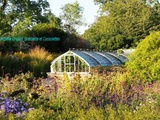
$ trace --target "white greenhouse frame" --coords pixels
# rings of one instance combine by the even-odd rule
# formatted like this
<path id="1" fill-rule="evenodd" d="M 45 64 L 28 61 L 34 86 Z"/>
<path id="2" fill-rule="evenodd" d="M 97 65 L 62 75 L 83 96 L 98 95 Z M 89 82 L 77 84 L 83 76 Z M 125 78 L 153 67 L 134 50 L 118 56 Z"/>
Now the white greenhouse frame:
<path id="1" fill-rule="evenodd" d="M 124 63 L 127 59 L 127 57 L 125 55 L 121 54 L 119 55 L 115 52 L 105 52 L 87 51 L 70 50 L 65 53 L 61 55 L 52 61 L 50 68 L 51 70 L 51 74 L 53 73 L 60 74 L 58 73 L 63 73 L 65 72 L 69 74 L 72 73 L 77 73 L 77 72 L 82 74 L 87 73 L 91 73 L 91 68 L 100 66 L 101 67 L 105 67 L 118 66 Z"/>
<path id="2" fill-rule="evenodd" d="M 50 68 L 51 66 L 51 73 L 55 73 L 70 72 L 85 72 L 90 73 L 90 65 L 80 56 L 71 51 L 69 51 L 63 54 L 58 57 L 53 61 L 52 62 Z M 84 66 L 83 67 L 80 65 L 84 64 Z"/>

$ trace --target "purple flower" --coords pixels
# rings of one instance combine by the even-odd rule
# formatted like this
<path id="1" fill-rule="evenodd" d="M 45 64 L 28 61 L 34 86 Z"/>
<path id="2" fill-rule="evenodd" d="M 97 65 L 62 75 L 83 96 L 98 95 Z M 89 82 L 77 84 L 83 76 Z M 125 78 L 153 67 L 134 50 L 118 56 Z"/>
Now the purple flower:
<path id="1" fill-rule="evenodd" d="M 28 106 L 28 103 L 24 103 L 24 106 Z"/>
<path id="2" fill-rule="evenodd" d="M 10 99 L 6 98 L 3 100 L 6 102 L 10 102 Z"/>
<path id="3" fill-rule="evenodd" d="M 23 105 L 21 108 L 21 111 L 25 111 L 26 109 Z"/>
<path id="4" fill-rule="evenodd" d="M 4 104 L 2 104 L 1 107 L 1 108 L 4 112 L 6 108 Z"/>
<path id="5" fill-rule="evenodd" d="M 14 98 L 14 100 L 10 100 L 9 98 L 5 98 L 1 97 L 0 99 L 1 101 L 0 105 L 0 109 L 4 111 L 6 113 L 11 113 L 15 114 L 19 113 L 17 114 L 22 113 L 25 111 L 27 112 L 28 111 L 27 108 L 24 108 L 29 105 L 27 103 L 23 103 L 21 100 L 21 99 Z"/>

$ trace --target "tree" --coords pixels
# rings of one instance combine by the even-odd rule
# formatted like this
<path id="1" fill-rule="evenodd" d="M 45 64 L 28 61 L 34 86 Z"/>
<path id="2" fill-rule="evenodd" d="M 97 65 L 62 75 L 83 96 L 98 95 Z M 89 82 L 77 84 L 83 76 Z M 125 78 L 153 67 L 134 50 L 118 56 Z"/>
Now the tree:
<path id="1" fill-rule="evenodd" d="M 42 20 L 39 18 L 41 18 L 43 14 L 45 14 L 48 10 L 49 12 L 49 3 L 45 0 L 31 1 L 33 0 L 20 0 L 22 1 L 16 0 L 0 0 L 1 4 L 2 3 L 0 7 L 1 12 L 5 14 L 5 15 L 9 15 L 10 14 L 14 15 L 15 19 L 14 17 L 13 20 L 18 19 L 16 18 L 22 19 L 26 17 L 31 16 L 33 17 L 33 21 L 36 22 Z"/>
<path id="2" fill-rule="evenodd" d="M 59 29 L 63 28 L 61 26 L 61 22 L 60 18 L 56 17 L 53 13 L 49 12 L 50 13 L 46 14 L 44 19 L 43 22 L 39 23 L 31 27 L 29 27 L 32 23 L 31 24 L 32 20 L 32 17 L 26 18 L 22 21 L 19 22 L 13 29 L 11 35 L 17 37 L 28 37 L 26 36 L 31 37 L 35 37 L 34 36 L 33 34 L 30 36 L 30 35 L 28 36 L 27 30 L 28 31 L 29 31 L 33 28 L 34 29 L 35 27 L 34 26 L 38 26 L 43 24 L 44 23 L 46 27 L 48 25 L 49 28 L 51 26 Z M 41 27 L 43 28 L 42 25 Z"/>
<path id="3" fill-rule="evenodd" d="M 64 23 L 63 22 L 64 26 L 65 31 L 69 32 L 70 33 L 77 33 L 77 28 L 78 30 L 79 26 L 84 25 L 83 14 L 83 7 L 81 7 L 77 1 L 73 3 L 70 3 L 66 4 L 61 8 L 62 12 L 60 16 L 60 17 Z"/>
<path id="4" fill-rule="evenodd" d="M 100 4 L 104 5 L 106 3 L 112 3 L 116 0 L 94 0 L 95 5 L 96 4 Z M 159 0 L 142 0 L 142 2 L 151 4 L 158 3 L 159 3 Z"/>
<path id="5" fill-rule="evenodd" d="M 160 14 L 159 12 L 160 6 L 157 2 L 150 4 L 148 3 L 150 2 L 145 2 L 142 0 L 115 0 L 117 1 L 107 2 L 106 3 L 101 5 L 101 12 L 100 16 L 91 27 L 87 30 L 85 32 L 83 36 L 85 40 L 86 39 L 89 40 L 91 44 L 97 45 L 98 48 L 108 50 L 113 50 L 117 49 L 122 48 L 136 47 L 140 40 L 145 38 L 149 33 L 151 31 L 155 31 L 160 30 L 160 21 L 158 21 Z"/>
<path id="6" fill-rule="evenodd" d="M 79 45 L 76 44 L 80 44 L 78 42 L 80 38 L 77 37 L 77 35 L 68 33 L 63 30 L 62 28 L 56 27 L 55 28 L 55 23 L 54 25 L 51 21 L 51 23 L 40 23 L 36 25 L 30 30 L 29 29 L 23 32 L 24 33 L 23 35 L 27 37 L 36 37 L 40 38 L 43 37 L 41 38 L 48 37 L 57 37 L 61 40 L 59 41 L 44 41 L 42 40 L 34 42 L 35 41 L 31 42 L 26 42 L 31 45 L 29 46 L 35 47 L 33 46 L 38 45 L 42 47 L 43 47 L 50 52 L 54 52 L 58 53 L 61 52 L 66 51 L 70 48 L 73 48 Z M 32 46 L 31 44 L 32 42 Z"/>
<path id="7" fill-rule="evenodd" d="M 0 8 L 0 36 L 5 36 L 9 34 L 10 31 L 11 33 L 12 28 L 10 24 L 11 24 L 11 20 L 10 15 L 6 16 L 1 10 Z"/>
<path id="8" fill-rule="evenodd" d="M 42 22 L 46 22 L 47 21 L 46 17 L 48 13 L 49 15 L 50 10 L 49 9 L 49 3 L 45 0 L 40 0 L 36 1 L 30 0 L 0 0 L 0 36 L 5 36 L 10 37 L 8 36 L 15 37 L 21 37 L 27 30 L 32 28 L 35 24 Z M 14 43 L 10 41 L 6 42 L 2 42 L 1 40 L 0 45 L 0 46 L 3 51 L 7 51 L 8 48 L 8 50 L 14 46 L 16 47 L 19 43 L 15 42 Z M 14 48 L 13 50 L 15 50 Z"/>
<path id="9" fill-rule="evenodd" d="M 49 12 L 50 13 L 46 15 L 48 16 L 46 16 L 48 20 L 47 23 L 53 24 L 51 25 L 57 28 L 62 28 L 62 23 L 60 18 L 56 17 L 53 13 Z"/>
<path id="10" fill-rule="evenodd" d="M 45 0 L 32 1 L 32 0 L 0 0 L 1 4 L 0 5 L 0 26 L 11 26 L 8 28 L 12 28 L 16 26 L 16 25 L 20 26 L 19 24 L 23 25 L 21 24 L 24 22 L 26 22 L 26 18 L 28 20 L 30 20 L 30 24 L 27 26 L 30 27 L 37 23 L 41 22 L 45 20 L 45 16 L 44 16 L 49 10 L 49 3 Z M 1 35 L 3 35 L 3 32 L 1 32 Z M 6 24 L 3 23 L 7 22 L 6 23 Z"/>
<path id="11" fill-rule="evenodd" d="M 113 2 L 113 0 L 94 0 L 94 3 L 97 4 L 102 4 L 102 5 L 108 2 Z"/>

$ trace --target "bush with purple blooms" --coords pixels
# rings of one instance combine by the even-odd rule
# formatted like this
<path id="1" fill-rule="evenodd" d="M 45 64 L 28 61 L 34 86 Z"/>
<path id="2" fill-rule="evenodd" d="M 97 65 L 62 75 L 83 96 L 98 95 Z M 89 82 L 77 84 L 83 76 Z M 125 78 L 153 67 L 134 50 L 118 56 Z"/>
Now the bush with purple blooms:
<path id="1" fill-rule="evenodd" d="M 28 104 L 27 103 L 23 103 L 21 100 L 21 99 L 14 98 L 12 101 L 8 96 L 8 93 L 1 93 L 0 96 L 0 107 L 1 111 L 2 111 L 6 114 L 10 113 L 17 114 L 23 114 L 21 113 L 26 112 L 29 110 L 27 108 Z"/>

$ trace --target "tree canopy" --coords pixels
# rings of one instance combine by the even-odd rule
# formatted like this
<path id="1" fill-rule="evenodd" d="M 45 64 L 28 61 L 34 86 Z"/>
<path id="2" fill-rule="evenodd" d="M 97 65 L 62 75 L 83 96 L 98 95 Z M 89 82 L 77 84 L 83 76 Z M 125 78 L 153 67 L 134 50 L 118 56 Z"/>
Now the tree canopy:
<path id="1" fill-rule="evenodd" d="M 79 47 L 78 43 L 84 43 L 79 46 L 86 46 L 90 45 L 86 41 L 90 42 L 91 48 L 102 50 L 116 50 L 120 48 L 125 48 L 136 47 L 138 43 L 153 31 L 160 31 L 160 5 L 158 0 L 94 0 L 94 3 L 100 5 L 99 13 L 95 21 L 85 32 L 82 36 L 78 35 L 78 28 L 85 24 L 83 17 L 84 8 L 77 2 L 65 4 L 61 9 L 62 11 L 59 17 L 57 17 L 50 11 L 49 4 L 46 0 L 35 0 L 37 1 L 29 0 L 0 0 L 0 36 L 23 37 L 52 37 L 50 36 L 60 37 L 62 40 L 61 45 L 67 47 Z M 0 47 L 7 49 L 9 45 L 13 45 L 14 43 L 0 42 Z M 53 44 L 46 45 L 42 43 L 44 46 L 49 46 Z M 55 46 L 58 51 L 58 45 L 55 45 Z M 15 43 L 14 46 L 20 46 Z"/>
<path id="2" fill-rule="evenodd" d="M 9 34 L 12 30 L 12 28 L 17 27 L 15 26 L 20 27 L 20 29 L 28 27 L 26 28 L 29 28 L 33 26 L 33 25 L 40 22 L 45 21 L 45 14 L 46 14 L 50 11 L 49 8 L 49 3 L 45 0 L 31 1 L 33 0 L 0 0 L 1 4 L 0 5 L 0 36 L 7 36 L 11 34 Z"/>
<path id="3" fill-rule="evenodd" d="M 78 2 L 77 1 L 73 3 L 70 3 L 66 4 L 61 8 L 62 12 L 60 16 L 60 17 L 64 22 L 64 28 L 67 32 L 71 33 L 75 33 L 79 32 L 76 30 L 80 27 L 78 26 L 84 25 L 83 14 L 84 10 L 83 12 L 84 8 L 80 6 Z"/>
<path id="4" fill-rule="evenodd" d="M 9 52 L 25 49 L 27 48 L 23 46 L 33 46 L 33 43 L 41 46 L 52 52 L 58 52 L 67 50 L 71 47 L 76 47 L 83 46 L 86 42 L 78 36 L 78 28 L 84 23 L 83 18 L 83 7 L 80 6 L 78 2 L 70 3 L 64 5 L 61 9 L 62 9 L 62 13 L 60 17 L 60 18 L 55 16 L 51 11 L 49 7 L 49 3 L 45 0 L 35 0 L 37 1 L 29 0 L 20 0 L 22 1 L 16 0 L 0 0 L 0 36 L 3 37 L 55 37 L 59 37 L 61 41 L 57 42 L 51 42 L 47 41 L 47 42 L 42 41 L 36 42 L 24 42 L 18 43 L 20 42 L 4 41 L 6 42 L 0 41 L 0 48 L 2 52 Z"/>
<path id="5" fill-rule="evenodd" d="M 115 1 L 106 2 L 102 4 L 101 3 L 100 15 L 95 22 L 91 26 L 88 30 L 86 30 L 83 36 L 83 38 L 89 40 L 93 48 L 105 50 L 113 50 L 117 49 L 122 48 L 136 47 L 140 40 L 145 38 L 149 33 L 151 31 L 155 31 L 160 30 L 160 20 L 159 22 L 160 16 L 160 4 L 156 1 L 147 2 L 143 0 L 117 0 Z"/>

